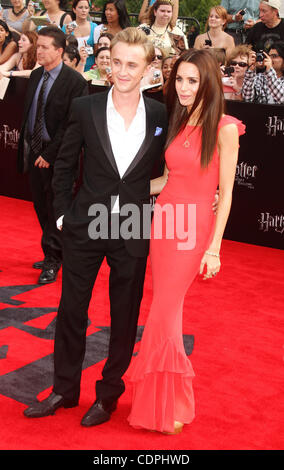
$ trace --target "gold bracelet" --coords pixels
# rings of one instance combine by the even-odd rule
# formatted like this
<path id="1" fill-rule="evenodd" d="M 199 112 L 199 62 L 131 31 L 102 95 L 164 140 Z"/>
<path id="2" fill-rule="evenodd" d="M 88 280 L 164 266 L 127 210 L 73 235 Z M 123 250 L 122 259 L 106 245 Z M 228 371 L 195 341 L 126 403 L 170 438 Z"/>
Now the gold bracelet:
<path id="1" fill-rule="evenodd" d="M 206 254 L 220 258 L 220 254 L 215 253 L 208 251 L 206 251 L 205 254 Z"/>

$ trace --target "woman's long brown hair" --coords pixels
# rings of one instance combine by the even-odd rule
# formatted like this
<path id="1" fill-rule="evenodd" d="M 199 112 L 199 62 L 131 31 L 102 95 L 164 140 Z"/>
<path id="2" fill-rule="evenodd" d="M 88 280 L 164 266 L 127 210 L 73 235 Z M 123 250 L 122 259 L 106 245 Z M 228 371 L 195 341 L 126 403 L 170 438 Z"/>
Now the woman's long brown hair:
<path id="1" fill-rule="evenodd" d="M 224 97 L 220 69 L 216 59 L 209 51 L 190 49 L 182 54 L 175 63 L 168 81 L 166 93 L 166 102 L 169 118 L 169 126 L 166 147 L 167 148 L 176 136 L 183 130 L 198 106 L 198 113 L 196 125 L 200 125 L 202 130 L 201 161 L 201 167 L 206 168 L 209 164 L 212 158 L 217 142 L 217 137 L 218 125 L 224 111 Z M 189 113 L 186 106 L 181 105 L 177 95 L 175 86 L 177 73 L 179 66 L 182 62 L 192 63 L 198 68 L 200 76 L 200 82 L 198 91 L 194 102 Z"/>

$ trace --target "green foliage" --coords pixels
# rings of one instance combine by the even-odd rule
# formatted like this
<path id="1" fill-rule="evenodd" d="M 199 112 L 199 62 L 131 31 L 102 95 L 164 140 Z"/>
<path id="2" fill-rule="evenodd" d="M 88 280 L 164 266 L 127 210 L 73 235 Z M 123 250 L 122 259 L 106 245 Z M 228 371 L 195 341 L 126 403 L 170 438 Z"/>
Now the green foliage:
<path id="1" fill-rule="evenodd" d="M 192 17 L 196 18 L 199 22 L 201 26 L 201 32 L 205 31 L 204 30 L 206 21 L 208 17 L 209 11 L 212 6 L 220 4 L 222 0 L 179 0 L 179 16 L 188 17 Z M 140 10 L 142 4 L 142 0 L 126 0 L 127 9 L 130 14 L 134 13 L 138 14 Z M 97 7 L 102 8 L 106 0 L 95 0 L 95 3 L 93 0 L 92 3 Z M 135 24 L 135 18 L 134 21 Z"/>
<path id="2" fill-rule="evenodd" d="M 205 24 L 207 20 L 210 10 L 212 6 L 220 4 L 222 0 L 180 0 L 179 5 L 179 16 L 193 17 L 197 19 L 201 26 L 201 32 L 204 32 Z"/>

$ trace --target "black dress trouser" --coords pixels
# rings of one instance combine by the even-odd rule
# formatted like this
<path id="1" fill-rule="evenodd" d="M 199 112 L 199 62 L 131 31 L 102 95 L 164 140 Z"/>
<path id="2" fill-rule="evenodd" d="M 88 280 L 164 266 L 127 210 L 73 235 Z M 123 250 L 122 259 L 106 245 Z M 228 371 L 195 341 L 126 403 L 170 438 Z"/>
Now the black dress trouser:
<path id="1" fill-rule="evenodd" d="M 57 229 L 53 206 L 53 192 L 51 183 L 53 175 L 53 166 L 46 168 L 35 167 L 32 163 L 34 159 L 31 159 L 31 163 L 29 167 L 29 181 L 33 200 L 34 208 L 42 230 L 41 244 L 45 259 L 49 262 L 61 263 L 62 257 L 62 251 L 61 232 Z"/>
<path id="2" fill-rule="evenodd" d="M 86 331 L 88 324 L 88 309 L 92 294 L 92 291 L 98 272 L 105 257 L 110 268 L 109 287 L 111 327 L 108 358 L 102 372 L 102 379 L 96 381 L 96 397 L 108 401 L 112 401 L 118 398 L 126 389 L 122 378 L 130 363 L 135 342 L 140 305 L 142 299 L 147 257 L 134 257 L 129 254 L 122 239 L 112 240 L 90 240 L 81 243 L 76 240 L 76 236 L 68 225 L 63 220 L 63 255 L 62 278 L 62 293 L 56 323 L 54 354 L 54 392 L 63 396 L 67 402 L 75 404 L 79 401 L 81 375 L 86 346 Z"/>

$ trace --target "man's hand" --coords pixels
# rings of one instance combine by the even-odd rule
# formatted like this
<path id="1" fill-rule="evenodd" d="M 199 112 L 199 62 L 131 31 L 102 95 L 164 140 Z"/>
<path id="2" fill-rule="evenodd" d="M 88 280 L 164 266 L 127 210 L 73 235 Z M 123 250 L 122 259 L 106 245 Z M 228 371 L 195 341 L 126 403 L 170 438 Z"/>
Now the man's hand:
<path id="1" fill-rule="evenodd" d="M 212 209 L 215 215 L 216 215 L 218 207 L 219 197 L 219 190 L 216 190 L 215 196 L 214 198 L 214 202 L 212 204 Z"/>
<path id="2" fill-rule="evenodd" d="M 264 50 L 263 53 L 265 57 L 264 62 L 263 60 L 263 65 L 264 67 L 265 65 L 267 73 L 272 67 L 273 67 L 271 58 Z"/>
<path id="3" fill-rule="evenodd" d="M 235 15 L 235 21 L 238 22 L 242 21 L 243 19 L 243 15 L 240 14 L 240 11 L 242 11 L 242 9 L 238 11 Z"/>
<path id="4" fill-rule="evenodd" d="M 253 27 L 255 23 L 253 19 L 247 19 L 244 24 L 244 28 L 247 29 L 249 29 Z"/>
<path id="5" fill-rule="evenodd" d="M 39 156 L 36 161 L 35 160 L 34 166 L 41 168 L 49 168 L 50 164 L 45 160 L 44 161 L 43 157 Z"/>

